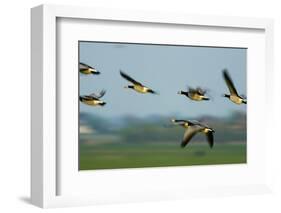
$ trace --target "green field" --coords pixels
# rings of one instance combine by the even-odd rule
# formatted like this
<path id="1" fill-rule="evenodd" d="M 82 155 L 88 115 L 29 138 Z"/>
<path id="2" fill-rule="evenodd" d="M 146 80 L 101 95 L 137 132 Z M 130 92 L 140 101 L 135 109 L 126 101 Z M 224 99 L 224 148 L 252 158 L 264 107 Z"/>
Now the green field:
<path id="1" fill-rule="evenodd" d="M 218 143 L 214 145 L 213 149 L 210 149 L 207 143 L 198 143 L 190 143 L 187 147 L 183 149 L 176 143 L 144 143 L 136 144 L 120 143 L 94 144 L 80 143 L 79 148 L 79 164 L 80 170 L 106 169 L 127 168 L 155 167 L 174 166 L 203 165 L 218 164 L 227 164 L 246 163 L 246 143 Z"/>

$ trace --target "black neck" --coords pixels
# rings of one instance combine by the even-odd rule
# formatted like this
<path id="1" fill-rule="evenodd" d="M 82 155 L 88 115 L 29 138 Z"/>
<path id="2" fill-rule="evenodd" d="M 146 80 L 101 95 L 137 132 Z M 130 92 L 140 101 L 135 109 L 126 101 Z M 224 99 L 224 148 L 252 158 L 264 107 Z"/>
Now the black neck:
<path id="1" fill-rule="evenodd" d="M 188 92 L 182 91 L 180 91 L 180 94 L 184 95 L 188 95 Z"/>

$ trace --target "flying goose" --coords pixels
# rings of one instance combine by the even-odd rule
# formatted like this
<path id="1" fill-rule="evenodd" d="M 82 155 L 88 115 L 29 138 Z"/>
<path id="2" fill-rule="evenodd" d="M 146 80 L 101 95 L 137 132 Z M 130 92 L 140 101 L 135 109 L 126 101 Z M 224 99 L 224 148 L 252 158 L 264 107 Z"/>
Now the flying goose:
<path id="1" fill-rule="evenodd" d="M 183 95 L 184 95 L 192 100 L 196 101 L 209 100 L 210 100 L 210 98 L 205 96 L 205 95 L 207 91 L 202 89 L 203 88 L 197 87 L 198 88 L 193 88 L 189 87 L 187 91 L 179 91 L 178 94 Z"/>
<path id="2" fill-rule="evenodd" d="M 144 94 L 147 93 L 158 94 L 155 91 L 143 85 L 139 82 L 135 80 L 131 77 L 122 71 L 120 69 L 120 75 L 125 79 L 133 84 L 133 85 L 124 86 L 126 87 L 124 88 L 129 88 L 135 90 L 136 92 Z"/>
<path id="3" fill-rule="evenodd" d="M 88 75 L 86 74 L 93 74 L 97 75 L 101 73 L 94 68 L 84 63 L 80 62 L 79 65 L 79 69 L 80 73 Z"/>
<path id="4" fill-rule="evenodd" d="M 247 104 L 247 102 L 246 98 L 245 98 L 238 94 L 238 93 L 230 76 L 227 70 L 225 68 L 223 71 L 223 76 L 229 90 L 230 94 L 224 94 L 223 96 L 227 98 L 233 102 L 234 103 L 239 105 L 243 103 L 243 104 Z"/>
<path id="5" fill-rule="evenodd" d="M 183 139 L 181 143 L 181 147 L 184 148 L 189 142 L 193 137 L 195 134 L 199 133 L 203 133 L 206 135 L 210 148 L 212 148 L 214 143 L 214 139 L 213 134 L 215 131 L 211 128 L 197 121 L 178 120 L 172 119 L 172 122 L 185 128 L 186 129 L 184 134 Z"/>
<path id="6" fill-rule="evenodd" d="M 93 93 L 89 95 L 80 96 L 79 98 L 82 103 L 93 106 L 103 106 L 107 103 L 99 99 L 101 98 L 105 95 L 106 91 L 104 90 L 103 90 L 98 94 Z"/>

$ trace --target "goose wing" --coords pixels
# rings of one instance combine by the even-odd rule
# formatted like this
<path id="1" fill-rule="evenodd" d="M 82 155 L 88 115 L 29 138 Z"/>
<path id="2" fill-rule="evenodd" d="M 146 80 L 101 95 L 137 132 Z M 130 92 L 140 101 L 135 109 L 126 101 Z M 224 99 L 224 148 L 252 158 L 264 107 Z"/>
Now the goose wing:
<path id="1" fill-rule="evenodd" d="M 227 70 L 225 70 L 227 69 L 223 70 L 223 76 L 229 90 L 231 94 L 237 95 L 238 97 L 238 94 L 233 82 Z"/>
<path id="2" fill-rule="evenodd" d="M 195 93 L 196 91 L 197 90 L 191 87 L 187 86 L 187 91 L 191 93 Z"/>
<path id="3" fill-rule="evenodd" d="M 240 95 L 243 99 L 247 99 L 247 96 L 243 94 Z"/>
<path id="4" fill-rule="evenodd" d="M 203 127 L 201 122 L 197 120 L 190 120 L 188 121 L 194 125 L 197 125 Z"/>
<path id="5" fill-rule="evenodd" d="M 214 139 L 213 132 L 209 132 L 207 133 L 206 134 L 207 140 L 209 144 L 210 148 L 212 148 L 214 143 Z"/>
<path id="6" fill-rule="evenodd" d="M 181 147 L 184 148 L 189 142 L 197 132 L 198 132 L 203 128 L 197 125 L 194 126 L 189 126 L 185 132 L 184 135 L 183 139 L 181 143 Z"/>
<path id="7" fill-rule="evenodd" d="M 206 91 L 199 87 L 196 88 L 188 87 L 188 93 L 192 95 L 199 95 L 204 96 L 206 92 Z"/>
<path id="8" fill-rule="evenodd" d="M 95 99 L 97 99 L 95 97 L 87 95 L 83 95 L 85 96 L 80 96 L 83 100 L 88 101 Z"/>
<path id="9" fill-rule="evenodd" d="M 189 122 L 187 120 L 177 119 L 172 119 L 171 121 L 174 123 L 182 123 Z"/>
<path id="10" fill-rule="evenodd" d="M 204 94 L 205 96 L 206 90 L 201 89 L 203 88 L 198 87 L 197 86 L 196 91 L 198 94 L 203 96 Z"/>
<path id="11" fill-rule="evenodd" d="M 194 122 L 192 121 L 180 119 L 172 119 L 171 121 L 175 124 L 180 125 L 186 123 L 188 123 L 190 125 L 194 125 Z"/>
<path id="12" fill-rule="evenodd" d="M 88 96 L 90 96 L 94 98 L 99 99 L 105 95 L 106 91 L 104 90 L 102 90 L 99 94 L 93 93 Z"/>
<path id="13" fill-rule="evenodd" d="M 79 65 L 79 69 L 92 69 L 94 68 L 84 63 L 80 62 Z"/>
<path id="14" fill-rule="evenodd" d="M 135 80 L 131 77 L 122 71 L 120 69 L 120 74 L 123 78 L 132 83 L 135 85 L 138 85 L 143 86 L 141 83 Z"/>

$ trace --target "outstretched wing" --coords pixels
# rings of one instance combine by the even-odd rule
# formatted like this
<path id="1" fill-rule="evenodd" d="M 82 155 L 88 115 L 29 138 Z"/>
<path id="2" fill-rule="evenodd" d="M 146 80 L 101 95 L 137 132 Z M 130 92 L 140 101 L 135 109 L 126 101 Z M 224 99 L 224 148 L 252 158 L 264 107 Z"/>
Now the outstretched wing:
<path id="1" fill-rule="evenodd" d="M 213 132 L 209 132 L 207 133 L 206 134 L 207 140 L 209 144 L 210 148 L 212 148 L 214 143 L 214 139 Z"/>
<path id="2" fill-rule="evenodd" d="M 99 94 L 99 98 L 101 98 L 105 95 L 106 91 L 107 90 L 102 90 Z"/>
<path id="3" fill-rule="evenodd" d="M 240 95 L 243 99 L 247 99 L 247 96 L 243 94 Z"/>
<path id="4" fill-rule="evenodd" d="M 172 119 L 170 120 L 174 123 L 182 123 L 189 122 L 187 120 L 177 119 Z"/>
<path id="5" fill-rule="evenodd" d="M 223 76 L 229 90 L 231 94 L 239 96 L 238 95 L 238 94 L 233 82 L 227 70 L 225 68 L 223 71 Z"/>
<path id="6" fill-rule="evenodd" d="M 194 125 L 197 125 L 202 126 L 201 120 L 197 121 L 199 120 L 189 120 L 189 124 L 190 123 Z"/>
<path id="7" fill-rule="evenodd" d="M 80 96 L 80 100 L 90 101 L 94 99 L 97 99 L 93 97 L 88 95 L 83 95 L 85 96 Z"/>
<path id="8" fill-rule="evenodd" d="M 200 87 L 197 87 L 196 90 L 196 92 L 200 95 L 204 96 L 206 92 L 206 90 L 204 90 Z"/>
<path id="9" fill-rule="evenodd" d="M 177 125 L 182 125 L 186 123 L 188 123 L 188 125 L 192 125 L 196 124 L 192 121 L 180 119 L 171 119 L 171 122 Z"/>
<path id="10" fill-rule="evenodd" d="M 106 91 L 104 90 L 103 90 L 98 94 L 93 93 L 89 95 L 89 96 L 99 99 L 105 95 Z"/>
<path id="11" fill-rule="evenodd" d="M 197 90 L 189 86 L 187 86 L 187 91 L 191 93 L 195 93 L 196 91 Z"/>
<path id="12" fill-rule="evenodd" d="M 184 148 L 189 142 L 197 132 L 199 132 L 202 128 L 202 127 L 195 125 L 197 126 L 189 126 L 185 132 L 184 135 L 183 139 L 181 143 L 181 147 Z"/>
<path id="13" fill-rule="evenodd" d="M 120 74 L 123 78 L 136 85 L 138 85 L 142 86 L 143 85 L 139 82 L 135 80 L 128 75 L 122 71 L 120 69 Z"/>
<path id="14" fill-rule="evenodd" d="M 84 63 L 80 62 L 79 65 L 79 69 L 83 69 L 81 70 L 86 69 L 92 69 L 94 68 Z"/>

